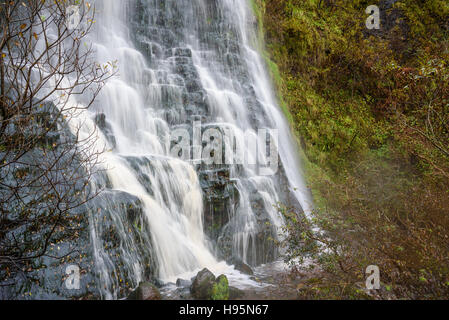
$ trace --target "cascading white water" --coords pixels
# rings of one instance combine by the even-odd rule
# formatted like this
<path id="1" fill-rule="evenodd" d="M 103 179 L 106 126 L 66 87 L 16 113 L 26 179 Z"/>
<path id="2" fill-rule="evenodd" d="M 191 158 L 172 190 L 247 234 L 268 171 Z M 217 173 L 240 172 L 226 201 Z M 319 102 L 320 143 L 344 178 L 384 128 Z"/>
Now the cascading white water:
<path id="1" fill-rule="evenodd" d="M 105 146 L 108 151 L 102 155 L 102 163 L 107 170 L 105 175 L 98 178 L 97 184 L 106 187 L 105 195 L 97 202 L 105 216 L 92 215 L 91 226 L 93 245 L 103 294 L 107 299 L 120 297 L 118 289 L 122 280 L 115 269 L 123 268 L 123 274 L 136 285 L 145 276 L 149 263 L 155 276 L 165 281 L 172 281 L 205 267 L 215 270 L 226 266 L 214 256 L 215 244 L 209 242 L 204 232 L 203 220 L 204 200 L 198 173 L 213 176 L 214 171 L 170 156 L 170 133 L 174 128 L 189 127 L 195 117 L 201 119 L 203 127 L 228 128 L 237 139 L 248 129 L 256 136 L 258 128 L 273 128 L 279 131 L 279 155 L 282 166 L 280 173 L 286 180 L 287 189 L 278 176 L 260 176 L 257 169 L 247 165 L 225 167 L 238 193 L 237 203 L 228 207 L 229 222 L 216 242 L 223 243 L 230 236 L 232 254 L 253 265 L 275 258 L 268 247 L 262 247 L 256 242 L 267 221 L 275 231 L 282 225 L 282 218 L 273 206 L 287 197 L 283 193 L 290 192 L 306 213 L 310 210 L 310 205 L 300 172 L 296 149 L 289 127 L 278 107 L 263 61 L 253 46 L 256 40 L 253 16 L 247 0 L 96 0 L 96 29 L 92 39 L 99 62 L 117 61 L 120 73 L 107 83 L 93 108 L 77 120 L 83 124 L 86 137 L 98 124 L 101 128 L 96 146 L 99 151 Z M 119 206 L 125 197 L 141 208 L 147 229 L 140 227 L 139 241 L 131 235 L 127 211 Z M 115 256 L 122 256 L 120 267 L 115 265 L 105 241 L 106 229 L 111 226 L 119 239 Z M 151 255 L 151 264 L 146 257 Z"/>

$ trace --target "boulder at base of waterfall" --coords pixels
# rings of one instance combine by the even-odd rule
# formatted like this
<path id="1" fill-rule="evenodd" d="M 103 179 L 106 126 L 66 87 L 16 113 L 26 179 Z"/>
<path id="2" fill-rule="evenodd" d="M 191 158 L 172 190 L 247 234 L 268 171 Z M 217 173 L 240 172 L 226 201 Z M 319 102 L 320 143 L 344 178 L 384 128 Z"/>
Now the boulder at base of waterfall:
<path id="1" fill-rule="evenodd" d="M 150 283 L 146 282 L 141 282 L 138 288 L 133 292 L 132 292 L 128 298 L 128 300 L 161 300 L 162 298 L 160 293 L 156 286 Z"/>
<path id="2" fill-rule="evenodd" d="M 229 285 L 227 277 L 224 275 L 220 275 L 216 280 L 214 284 L 212 289 L 211 300 L 228 300 L 229 298 Z"/>
<path id="3" fill-rule="evenodd" d="M 205 268 L 197 274 L 193 281 L 191 288 L 191 293 L 194 298 L 200 300 L 229 300 L 229 285 L 227 277 L 224 275 L 220 275 L 217 279 L 212 272 Z"/>
<path id="4" fill-rule="evenodd" d="M 242 261 L 240 260 L 235 260 L 234 263 L 234 268 L 239 271 L 245 274 L 250 275 L 254 275 L 254 273 L 251 267 Z"/>
<path id="5" fill-rule="evenodd" d="M 205 268 L 199 272 L 193 281 L 191 288 L 192 295 L 195 299 L 202 300 L 209 300 L 211 297 L 213 287 L 216 279 L 213 273 L 206 268 Z"/>

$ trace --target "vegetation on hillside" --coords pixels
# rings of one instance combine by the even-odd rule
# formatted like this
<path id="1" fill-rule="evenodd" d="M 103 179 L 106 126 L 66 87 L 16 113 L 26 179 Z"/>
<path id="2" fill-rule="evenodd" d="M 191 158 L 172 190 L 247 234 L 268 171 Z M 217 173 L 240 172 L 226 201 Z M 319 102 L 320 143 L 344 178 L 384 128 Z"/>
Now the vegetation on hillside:
<path id="1" fill-rule="evenodd" d="M 281 209 L 287 217 L 289 236 L 285 244 L 291 261 L 311 257 L 317 261 L 322 274 L 299 292 L 301 298 L 404 298 L 425 299 L 449 297 L 449 3 L 445 0 L 419 1 L 267 0 L 254 0 L 265 31 L 266 48 L 279 95 L 304 152 L 308 183 L 313 192 L 316 208 L 312 221 L 301 220 L 288 208 Z M 367 265 L 380 266 L 382 289 L 368 294 L 364 289 Z M 381 9 L 381 30 L 368 30 L 365 23 L 368 16 L 364 10 L 373 3 Z M 316 227 L 322 232 L 309 232 L 311 226 Z"/>

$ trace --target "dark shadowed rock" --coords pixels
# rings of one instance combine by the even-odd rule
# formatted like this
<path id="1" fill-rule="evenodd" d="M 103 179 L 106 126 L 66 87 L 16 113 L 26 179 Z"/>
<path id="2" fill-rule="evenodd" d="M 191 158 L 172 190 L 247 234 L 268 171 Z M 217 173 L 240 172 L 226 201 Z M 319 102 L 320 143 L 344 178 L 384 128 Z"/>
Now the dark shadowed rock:
<path id="1" fill-rule="evenodd" d="M 94 119 L 96 124 L 110 144 L 112 148 L 115 148 L 117 143 L 116 144 L 116 139 L 112 128 L 108 121 L 107 121 L 105 113 L 101 113 L 96 115 Z"/>
<path id="2" fill-rule="evenodd" d="M 138 288 L 133 292 L 132 292 L 128 298 L 128 300 L 161 300 L 162 298 L 160 293 L 156 286 L 150 283 L 146 282 L 141 282 Z"/>
<path id="3" fill-rule="evenodd" d="M 251 267 L 242 261 L 241 260 L 237 260 L 234 264 L 235 269 L 245 274 L 249 275 L 253 275 L 254 273 Z"/>
<path id="4" fill-rule="evenodd" d="M 192 285 L 192 281 L 181 279 L 177 279 L 176 284 L 177 287 L 190 287 Z"/>
<path id="5" fill-rule="evenodd" d="M 243 297 L 244 296 L 244 292 L 241 290 L 237 288 L 229 286 L 229 299 L 231 300 L 235 300 Z"/>
<path id="6" fill-rule="evenodd" d="M 194 299 L 201 300 L 228 300 L 230 295 L 229 288 L 229 283 L 227 277 L 224 275 L 220 275 L 217 279 L 212 272 L 205 268 L 201 271 L 198 274 L 194 279 L 191 288 L 191 293 Z"/>
<path id="7" fill-rule="evenodd" d="M 200 300 L 206 300 L 210 299 L 215 282 L 216 278 L 212 272 L 206 268 L 198 273 L 192 284 L 191 288 L 191 292 L 194 298 Z"/>

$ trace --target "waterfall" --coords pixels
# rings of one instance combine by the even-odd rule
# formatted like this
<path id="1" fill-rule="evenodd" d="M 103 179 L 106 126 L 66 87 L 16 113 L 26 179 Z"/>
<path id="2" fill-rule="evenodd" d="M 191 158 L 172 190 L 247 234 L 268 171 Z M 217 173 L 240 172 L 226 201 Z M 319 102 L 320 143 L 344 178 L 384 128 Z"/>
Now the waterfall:
<path id="1" fill-rule="evenodd" d="M 119 73 L 108 82 L 90 111 L 79 119 L 86 136 L 98 126 L 98 139 L 95 148 L 108 150 L 101 156 L 103 172 L 94 182 L 105 191 L 96 199 L 90 222 L 93 247 L 103 295 L 108 299 L 122 296 L 119 289 L 126 280 L 134 287 L 144 278 L 153 277 L 166 281 L 173 281 L 205 267 L 215 270 L 230 270 L 224 261 L 236 257 L 253 266 L 276 259 L 277 252 L 270 238 L 276 238 L 283 221 L 274 205 L 289 200 L 306 212 L 310 211 L 310 204 L 301 175 L 296 146 L 287 122 L 279 108 L 263 61 L 256 49 L 256 22 L 247 0 L 95 0 L 96 20 L 95 32 L 90 36 L 99 62 L 117 61 Z M 181 159 L 172 155 L 173 141 L 169 138 L 174 130 L 184 129 L 195 135 L 195 125 L 199 126 L 199 134 L 211 129 L 230 133 L 223 149 L 228 151 L 245 142 L 244 133 L 256 144 L 264 145 L 266 136 L 259 137 L 258 129 L 276 129 L 278 134 L 279 171 L 274 175 L 261 174 L 259 167 L 253 163 L 209 165 L 195 159 Z M 250 156 L 265 159 L 266 155 L 250 144 Z"/>

